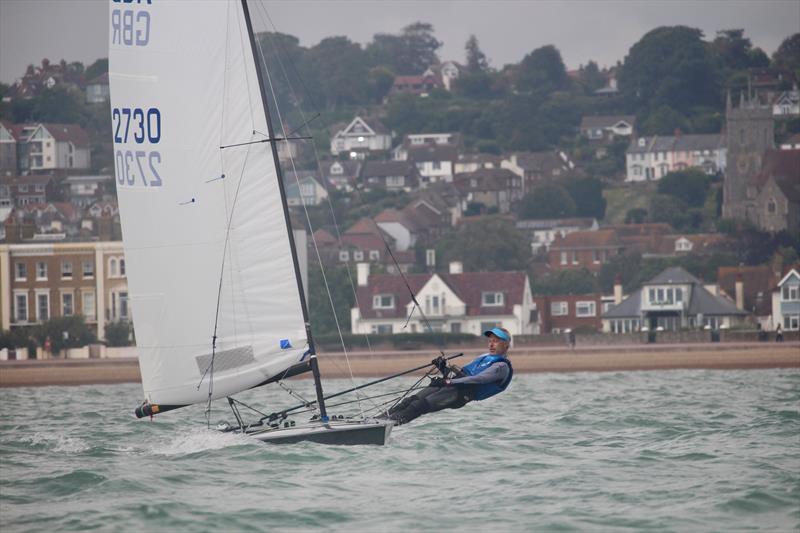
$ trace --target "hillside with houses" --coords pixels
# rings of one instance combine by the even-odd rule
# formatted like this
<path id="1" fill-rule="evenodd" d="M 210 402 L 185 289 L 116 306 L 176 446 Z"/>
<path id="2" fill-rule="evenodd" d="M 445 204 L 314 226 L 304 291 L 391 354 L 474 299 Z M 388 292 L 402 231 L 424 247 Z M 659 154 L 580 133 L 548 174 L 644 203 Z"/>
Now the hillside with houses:
<path id="1" fill-rule="evenodd" d="M 570 331 L 591 338 L 675 332 L 799 330 L 800 318 L 800 34 L 790 35 L 770 58 L 739 30 L 722 30 L 709 39 L 698 30 L 681 26 L 656 28 L 644 35 L 616 65 L 602 68 L 592 61 L 569 70 L 553 44 L 532 50 L 517 64 L 493 67 L 474 36 L 465 44 L 465 60 L 439 57 L 434 27 L 418 22 L 393 35 L 379 33 L 365 46 L 335 36 L 305 48 L 291 34 L 260 34 L 269 72 L 278 72 L 270 105 L 279 108 L 288 140 L 277 143 L 294 230 L 306 234 L 307 282 L 312 321 L 323 336 L 339 327 L 354 334 L 446 333 L 463 336 L 501 325 L 514 334 L 555 338 Z M 112 152 L 107 60 L 90 64 L 45 61 L 29 67 L 13 85 L 0 85 L 0 316 L 3 344 L 42 347 L 52 320 L 77 321 L 91 336 L 121 345 L 132 341 L 122 238 L 116 195 L 120 161 Z"/>

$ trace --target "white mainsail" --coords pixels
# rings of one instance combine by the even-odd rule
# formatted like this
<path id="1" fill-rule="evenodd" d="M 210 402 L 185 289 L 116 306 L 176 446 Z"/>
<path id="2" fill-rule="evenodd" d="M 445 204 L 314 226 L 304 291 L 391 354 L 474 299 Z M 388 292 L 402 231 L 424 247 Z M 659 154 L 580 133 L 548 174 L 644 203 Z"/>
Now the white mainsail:
<path id="1" fill-rule="evenodd" d="M 212 383 L 210 366 L 219 294 L 216 354 L 214 358 L 212 399 L 220 398 L 259 384 L 301 361 L 308 344 L 286 221 L 270 143 L 249 144 L 223 149 L 219 147 L 267 139 L 268 128 L 241 2 L 228 0 L 128 2 L 110 0 L 110 49 L 109 66 L 116 177 L 122 222 L 128 282 L 145 397 L 151 404 L 182 405 L 206 401 Z"/>

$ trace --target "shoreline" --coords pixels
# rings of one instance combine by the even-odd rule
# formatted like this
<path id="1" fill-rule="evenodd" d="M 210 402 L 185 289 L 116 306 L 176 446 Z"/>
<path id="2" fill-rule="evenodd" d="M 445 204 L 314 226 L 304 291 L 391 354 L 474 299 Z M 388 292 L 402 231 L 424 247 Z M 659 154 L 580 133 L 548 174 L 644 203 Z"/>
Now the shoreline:
<path id="1" fill-rule="evenodd" d="M 780 343 L 642 345 L 577 347 L 573 350 L 563 347 L 516 347 L 509 353 L 516 373 L 633 371 L 642 370 L 800 368 L 800 342 Z M 141 381 L 138 362 L 134 357 L 117 359 L 27 360 L 0 362 L 0 388 L 37 386 L 136 383 Z M 343 378 L 352 376 L 362 378 L 374 378 L 400 372 L 424 364 L 436 355 L 434 350 L 351 352 L 346 359 L 342 353 L 319 354 L 320 370 L 325 378 Z M 481 348 L 460 348 L 446 351 L 449 355 L 464 350 L 466 355 L 455 362 L 462 365 L 481 353 Z M 306 379 L 311 376 L 306 374 L 292 379 Z"/>

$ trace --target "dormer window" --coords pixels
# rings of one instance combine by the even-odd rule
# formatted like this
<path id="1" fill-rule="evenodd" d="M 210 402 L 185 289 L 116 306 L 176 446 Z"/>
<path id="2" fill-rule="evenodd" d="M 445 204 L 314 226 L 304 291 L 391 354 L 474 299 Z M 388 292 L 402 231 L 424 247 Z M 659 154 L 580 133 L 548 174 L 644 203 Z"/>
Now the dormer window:
<path id="1" fill-rule="evenodd" d="M 638 146 L 641 147 L 645 147 L 646 143 L 646 139 L 644 138 L 640 138 L 638 141 Z"/>
<path id="2" fill-rule="evenodd" d="M 394 309 L 394 295 L 388 294 L 380 294 L 373 297 L 373 309 Z"/>
<path id="3" fill-rule="evenodd" d="M 501 292 L 482 292 L 482 306 L 487 307 L 496 306 L 500 306 L 504 305 L 504 294 Z"/>
<path id="4" fill-rule="evenodd" d="M 767 204 L 767 210 L 769 214 L 775 214 L 777 210 L 777 208 L 776 203 L 774 199 L 770 199 Z"/>

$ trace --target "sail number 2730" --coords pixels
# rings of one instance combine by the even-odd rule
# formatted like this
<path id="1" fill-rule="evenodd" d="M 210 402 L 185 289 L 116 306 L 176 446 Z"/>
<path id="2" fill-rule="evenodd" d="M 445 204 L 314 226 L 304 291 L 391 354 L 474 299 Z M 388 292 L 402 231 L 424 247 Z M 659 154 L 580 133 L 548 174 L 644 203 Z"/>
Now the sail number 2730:
<path id="1" fill-rule="evenodd" d="M 118 185 L 133 187 L 139 186 L 150 187 L 159 187 L 163 185 L 159 170 L 162 159 L 159 151 L 145 148 L 151 148 L 159 143 L 161 139 L 161 112 L 156 108 L 112 108 L 112 125 L 115 145 L 139 145 L 132 149 L 116 149 L 115 154 L 115 168 Z"/>

